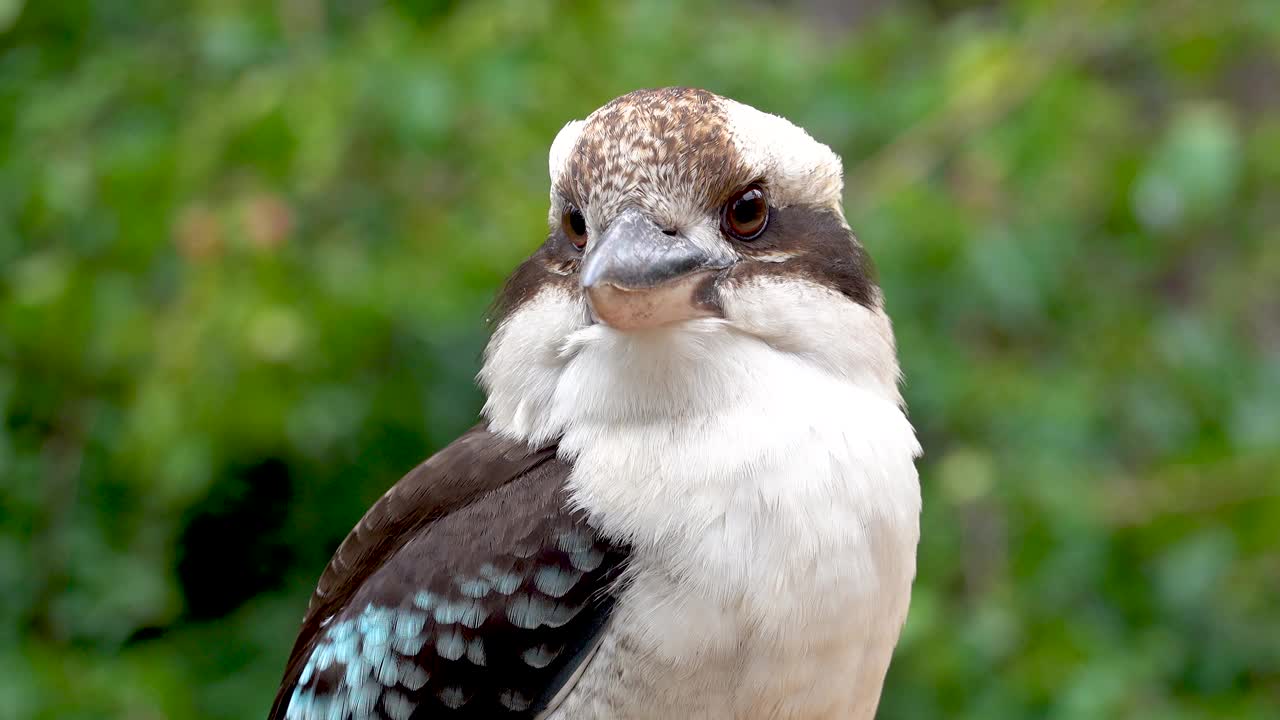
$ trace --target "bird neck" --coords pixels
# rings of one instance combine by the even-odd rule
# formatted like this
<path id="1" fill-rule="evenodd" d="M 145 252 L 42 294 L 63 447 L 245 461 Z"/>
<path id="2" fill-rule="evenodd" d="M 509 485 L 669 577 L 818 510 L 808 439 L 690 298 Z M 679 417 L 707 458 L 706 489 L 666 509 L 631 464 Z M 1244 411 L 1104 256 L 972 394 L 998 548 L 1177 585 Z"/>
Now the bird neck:
<path id="1" fill-rule="evenodd" d="M 918 501 L 913 460 L 920 450 L 912 429 L 897 403 L 877 388 L 866 388 L 744 334 L 707 327 L 652 341 L 609 332 L 587 337 L 561 375 L 547 421 L 559 432 L 561 457 L 575 463 L 570 486 L 582 506 L 598 510 L 607 529 L 628 540 L 663 544 L 665 531 L 696 536 L 737 508 L 745 513 L 780 509 L 791 512 L 793 539 L 819 542 L 827 527 L 804 520 L 838 508 L 883 513 L 913 524 Z"/>

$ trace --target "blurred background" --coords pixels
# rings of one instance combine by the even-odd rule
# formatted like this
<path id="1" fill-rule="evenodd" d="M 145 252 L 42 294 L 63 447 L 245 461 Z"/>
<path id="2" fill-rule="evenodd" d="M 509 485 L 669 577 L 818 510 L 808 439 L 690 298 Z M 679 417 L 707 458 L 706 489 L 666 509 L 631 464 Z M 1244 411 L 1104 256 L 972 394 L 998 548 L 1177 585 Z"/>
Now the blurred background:
<path id="1" fill-rule="evenodd" d="M 924 535 L 911 617 L 886 686 L 880 718 L 1280 718 L 1280 7 L 1274 0 L 1186 1 L 902 0 L 688 3 L 401 0 L 0 0 L 0 718 L 234 719 L 265 715 L 315 578 L 362 511 L 405 471 L 474 422 L 482 400 L 473 383 L 495 288 L 545 234 L 548 143 L 562 124 L 633 88 L 674 84 L 700 85 L 795 120 L 845 157 L 848 219 L 876 259 L 899 339 L 912 418 L 923 440 Z"/>

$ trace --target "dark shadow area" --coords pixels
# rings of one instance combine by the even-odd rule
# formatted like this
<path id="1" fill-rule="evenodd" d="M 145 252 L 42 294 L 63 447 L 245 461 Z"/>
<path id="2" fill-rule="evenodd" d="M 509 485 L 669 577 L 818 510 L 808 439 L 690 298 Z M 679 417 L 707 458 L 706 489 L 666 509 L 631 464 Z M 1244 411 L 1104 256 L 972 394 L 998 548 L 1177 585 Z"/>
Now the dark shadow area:
<path id="1" fill-rule="evenodd" d="M 269 457 L 227 474 L 226 478 L 215 483 L 208 497 L 193 509 L 179 540 L 178 575 L 190 619 L 201 620 L 223 617 L 260 592 L 277 588 L 293 560 L 293 553 L 282 535 L 293 489 L 289 465 L 277 458 Z"/>

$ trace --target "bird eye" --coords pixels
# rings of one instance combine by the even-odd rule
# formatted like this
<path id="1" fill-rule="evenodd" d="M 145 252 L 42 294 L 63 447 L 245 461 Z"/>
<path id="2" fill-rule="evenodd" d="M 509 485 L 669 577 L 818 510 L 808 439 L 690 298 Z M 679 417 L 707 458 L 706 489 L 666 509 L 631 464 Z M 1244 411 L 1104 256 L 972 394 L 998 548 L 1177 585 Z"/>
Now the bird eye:
<path id="1" fill-rule="evenodd" d="M 570 241 L 579 249 L 584 248 L 587 242 L 587 231 L 585 219 L 581 211 L 575 206 L 567 204 L 562 219 L 562 226 Z"/>
<path id="2" fill-rule="evenodd" d="M 769 215 L 769 209 L 763 188 L 757 184 L 752 184 L 735 194 L 725 205 L 722 212 L 722 228 L 728 235 L 739 240 L 748 241 L 759 237 L 767 226 Z"/>

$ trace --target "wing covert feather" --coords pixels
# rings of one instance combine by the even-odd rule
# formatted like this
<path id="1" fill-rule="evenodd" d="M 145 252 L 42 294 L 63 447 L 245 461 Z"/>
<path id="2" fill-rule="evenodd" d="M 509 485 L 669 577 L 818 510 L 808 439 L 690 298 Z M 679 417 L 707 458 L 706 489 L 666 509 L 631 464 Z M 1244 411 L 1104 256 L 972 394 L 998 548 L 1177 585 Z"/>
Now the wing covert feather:
<path id="1" fill-rule="evenodd" d="M 533 451 L 477 427 L 411 472 L 377 502 L 337 550 L 313 597 L 270 716 L 274 720 L 302 718 L 532 718 L 547 705 L 588 651 L 608 619 L 626 550 L 599 536 L 581 512 L 572 509 L 563 485 L 571 466 L 555 458 L 554 447 Z"/>

